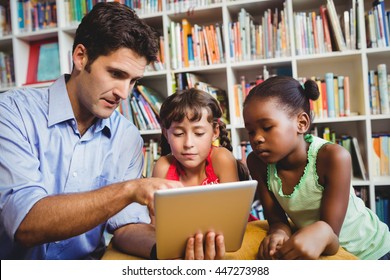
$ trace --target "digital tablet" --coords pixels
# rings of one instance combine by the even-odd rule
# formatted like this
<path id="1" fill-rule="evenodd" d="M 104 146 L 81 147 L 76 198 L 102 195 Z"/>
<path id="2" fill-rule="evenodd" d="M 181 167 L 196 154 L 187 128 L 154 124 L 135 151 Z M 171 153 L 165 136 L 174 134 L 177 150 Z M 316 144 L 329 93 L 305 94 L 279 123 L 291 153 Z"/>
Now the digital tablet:
<path id="1" fill-rule="evenodd" d="M 225 235 L 224 236 L 226 252 L 233 252 L 238 250 L 241 246 L 258 181 L 252 180 L 247 181 L 233 182 L 209 185 L 185 187 L 184 188 L 161 190 L 155 192 L 154 197 L 156 238 L 157 259 L 172 259 L 184 257 L 186 244 L 189 237 L 193 237 L 197 233 L 201 233 L 205 234 L 210 231 Z"/>

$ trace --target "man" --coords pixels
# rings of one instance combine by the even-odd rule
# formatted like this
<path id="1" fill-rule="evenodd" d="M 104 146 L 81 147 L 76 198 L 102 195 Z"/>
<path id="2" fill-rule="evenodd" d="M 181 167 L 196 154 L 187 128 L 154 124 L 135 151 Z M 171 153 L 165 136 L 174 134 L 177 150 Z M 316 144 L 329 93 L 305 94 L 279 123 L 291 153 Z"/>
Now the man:
<path id="1" fill-rule="evenodd" d="M 48 89 L 16 89 L 0 95 L 0 254 L 1 259 L 74 259 L 99 258 L 104 251 L 104 229 L 114 230 L 126 223 L 148 222 L 149 217 L 140 216 L 144 207 L 134 201 L 152 207 L 154 190 L 181 186 L 175 182 L 151 179 L 133 180 L 140 178 L 143 162 L 142 148 L 143 142 L 137 129 L 115 111 L 121 99 L 125 99 L 137 80 L 141 78 L 147 64 L 156 59 L 158 44 L 151 29 L 139 19 L 128 7 L 114 3 L 100 3 L 83 20 L 76 32 L 73 49 L 74 66 L 71 75 L 63 75 Z"/>
<path id="2" fill-rule="evenodd" d="M 158 41 L 152 29 L 138 18 L 130 8 L 115 2 L 97 4 L 83 19 L 76 32 L 72 55 L 74 65 L 71 74 L 62 76 L 48 88 L 15 89 L 0 95 L 0 259 L 99 259 L 104 252 L 105 246 L 103 233 L 105 229 L 113 232 L 126 225 L 130 228 L 130 243 L 136 243 L 145 233 L 142 225 L 151 223 L 146 206 L 153 213 L 153 192 L 158 189 L 181 187 L 181 183 L 156 178 L 140 179 L 143 165 L 143 141 L 136 127 L 115 111 L 121 100 L 126 98 L 137 80 L 141 78 L 147 64 L 155 60 L 158 49 Z M 152 236 L 142 248 L 142 255 L 151 253 L 155 241 Z"/>

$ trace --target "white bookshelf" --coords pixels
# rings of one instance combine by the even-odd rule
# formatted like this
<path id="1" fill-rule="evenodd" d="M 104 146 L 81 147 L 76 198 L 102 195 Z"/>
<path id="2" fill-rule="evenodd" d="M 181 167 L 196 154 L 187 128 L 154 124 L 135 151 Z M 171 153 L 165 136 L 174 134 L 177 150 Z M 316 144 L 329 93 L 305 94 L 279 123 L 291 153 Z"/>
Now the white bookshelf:
<path id="1" fill-rule="evenodd" d="M 390 115 L 370 115 L 368 76 L 368 70 L 374 68 L 380 63 L 385 63 L 390 73 L 390 47 L 372 49 L 367 47 L 365 37 L 364 12 L 371 8 L 372 0 L 368 1 L 358 0 L 360 14 L 358 27 L 362 35 L 361 48 L 356 50 L 339 51 L 330 53 L 305 55 L 296 55 L 294 39 L 293 12 L 318 12 L 321 4 L 326 4 L 326 0 L 316 0 L 312 1 L 300 0 L 244 0 L 240 1 L 218 0 L 206 2 L 212 4 L 178 4 L 174 9 L 168 10 L 169 4 L 163 1 L 163 11 L 146 14 L 138 14 L 149 24 L 161 33 L 165 39 L 164 45 L 166 62 L 166 70 L 155 72 L 147 72 L 142 80 L 144 84 L 158 91 L 164 96 L 172 95 L 172 73 L 189 72 L 195 73 L 204 77 L 206 81 L 225 90 L 229 98 L 229 109 L 230 113 L 234 112 L 235 106 L 233 101 L 233 85 L 240 82 L 240 76 L 245 75 L 248 80 L 254 80 L 257 75 L 261 74 L 264 64 L 271 73 L 278 69 L 287 68 L 295 78 L 300 77 L 323 76 L 327 71 L 350 76 L 351 81 L 351 111 L 358 113 L 350 117 L 331 118 L 314 120 L 318 127 L 331 126 L 336 132 L 349 134 L 358 138 L 365 166 L 368 172 L 368 180 L 353 179 L 353 186 L 367 188 L 369 192 L 369 205 L 375 212 L 375 199 L 378 188 L 390 194 L 390 177 L 375 177 L 371 176 L 373 165 L 371 158 L 371 134 L 390 130 Z M 290 22 L 288 32 L 290 39 L 291 50 L 288 56 L 284 57 L 234 62 L 229 59 L 228 28 L 229 21 L 235 21 L 241 8 L 245 8 L 255 19 L 261 16 L 266 9 L 282 8 L 285 1 Z M 218 22 L 222 24 L 225 54 L 225 62 L 220 64 L 171 70 L 169 55 L 168 27 L 171 21 L 179 22 L 184 18 L 188 18 L 189 22 L 206 25 Z M 9 1 L 11 10 L 12 28 L 12 34 L 0 38 L 0 51 L 12 51 L 14 55 L 15 81 L 15 86 L 23 86 L 25 82 L 28 64 L 29 44 L 33 41 L 45 38 L 58 38 L 60 55 L 61 72 L 68 74 L 70 70 L 69 57 L 77 24 L 68 24 L 65 19 L 64 11 L 66 0 L 57 0 L 57 10 L 58 26 L 47 30 L 23 33 L 18 30 L 17 13 L 17 1 Z M 231 134 L 232 143 L 236 153 L 240 142 L 248 139 L 246 132 L 242 124 L 233 122 L 227 126 Z M 352 0 L 334 0 L 338 13 L 351 7 Z M 161 131 L 140 131 L 145 139 L 158 138 Z M 390 10 L 390 0 L 385 0 L 386 7 Z M 9 88 L 1 88 L 1 92 Z"/>

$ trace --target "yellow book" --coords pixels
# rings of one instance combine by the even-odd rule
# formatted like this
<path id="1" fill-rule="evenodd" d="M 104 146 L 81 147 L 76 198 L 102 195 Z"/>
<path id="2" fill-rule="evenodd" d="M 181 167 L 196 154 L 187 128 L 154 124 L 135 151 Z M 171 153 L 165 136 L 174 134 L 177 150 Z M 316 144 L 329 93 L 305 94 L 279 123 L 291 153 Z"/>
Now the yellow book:
<path id="1" fill-rule="evenodd" d="M 191 36 L 191 31 L 192 27 L 190 23 L 189 23 L 187 19 L 182 19 L 182 33 L 183 51 L 182 49 L 183 58 L 182 60 L 184 64 L 184 67 L 188 67 L 190 66 L 189 61 L 189 53 L 188 36 Z"/>
<path id="2" fill-rule="evenodd" d="M 318 105 L 316 106 L 317 108 L 316 117 L 320 119 L 324 118 L 323 112 L 324 108 L 323 109 L 322 90 L 321 79 L 318 78 L 314 80 L 317 83 L 318 89 L 320 93 L 320 94 L 319 98 L 314 102 Z"/>

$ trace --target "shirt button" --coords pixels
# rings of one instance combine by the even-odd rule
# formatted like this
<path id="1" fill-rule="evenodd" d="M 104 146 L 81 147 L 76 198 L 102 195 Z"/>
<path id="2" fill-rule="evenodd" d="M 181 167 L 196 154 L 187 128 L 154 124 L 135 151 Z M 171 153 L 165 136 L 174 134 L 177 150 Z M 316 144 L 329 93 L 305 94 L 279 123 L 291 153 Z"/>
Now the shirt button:
<path id="1" fill-rule="evenodd" d="M 72 177 L 77 177 L 78 174 L 75 170 L 72 175 L 74 176 Z"/>

